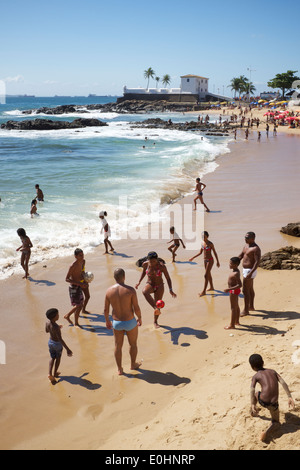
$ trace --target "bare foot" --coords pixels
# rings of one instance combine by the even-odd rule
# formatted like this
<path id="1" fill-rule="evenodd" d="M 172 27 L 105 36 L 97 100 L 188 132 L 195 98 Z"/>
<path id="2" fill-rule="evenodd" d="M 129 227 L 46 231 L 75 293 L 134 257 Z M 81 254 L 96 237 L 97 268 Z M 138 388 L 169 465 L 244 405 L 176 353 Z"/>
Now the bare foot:
<path id="1" fill-rule="evenodd" d="M 123 370 L 122 366 L 119 370 L 118 368 L 118 375 L 123 375 Z"/>
<path id="2" fill-rule="evenodd" d="M 72 325 L 73 325 L 73 323 L 70 319 L 68 315 L 65 315 L 64 318 L 65 319 Z"/>
<path id="3" fill-rule="evenodd" d="M 135 370 L 140 369 L 138 368 L 142 365 L 142 361 L 138 362 L 137 362 L 131 366 L 131 370 Z"/>
<path id="4" fill-rule="evenodd" d="M 235 326 L 233 326 L 230 325 L 225 327 L 223 328 L 227 330 L 231 329 L 235 329 Z"/>
<path id="5" fill-rule="evenodd" d="M 206 293 L 204 290 L 203 292 L 198 294 L 199 297 L 205 296 L 206 294 Z"/>
<path id="6" fill-rule="evenodd" d="M 249 315 L 249 312 L 244 311 L 239 315 L 242 317 Z"/>
<path id="7" fill-rule="evenodd" d="M 52 375 L 48 375 L 48 378 L 51 383 L 52 384 L 58 383 L 57 382 L 53 376 Z"/>
<path id="8" fill-rule="evenodd" d="M 156 308 L 154 311 L 154 315 L 157 316 L 159 316 L 161 313 L 160 309 Z"/>
<path id="9" fill-rule="evenodd" d="M 54 376 L 56 378 L 58 378 L 61 374 L 58 370 Z"/>

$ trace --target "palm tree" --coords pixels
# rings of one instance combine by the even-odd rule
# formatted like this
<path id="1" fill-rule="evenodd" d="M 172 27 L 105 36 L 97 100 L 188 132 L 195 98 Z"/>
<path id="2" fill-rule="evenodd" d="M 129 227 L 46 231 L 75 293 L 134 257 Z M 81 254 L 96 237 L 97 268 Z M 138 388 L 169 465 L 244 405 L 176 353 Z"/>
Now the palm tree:
<path id="1" fill-rule="evenodd" d="M 160 77 L 155 77 L 156 83 L 156 88 L 157 88 L 160 81 Z"/>
<path id="2" fill-rule="evenodd" d="M 171 83 L 171 79 L 170 75 L 167 74 L 163 76 L 162 83 L 166 86 L 170 84 Z"/>
<path id="3" fill-rule="evenodd" d="M 146 78 L 148 80 L 147 85 L 147 90 L 149 87 L 149 82 L 150 78 L 154 78 L 155 74 L 154 70 L 150 67 L 144 71 L 144 78 Z"/>
<path id="4" fill-rule="evenodd" d="M 233 78 L 228 86 L 230 86 L 232 91 L 234 91 L 234 100 L 236 97 L 236 93 L 239 92 L 240 88 L 240 79 L 238 78 Z"/>
<path id="5" fill-rule="evenodd" d="M 243 90 L 248 96 L 250 102 L 250 95 L 253 94 L 256 89 L 253 83 L 252 82 L 248 82 L 244 84 L 244 88 Z"/>

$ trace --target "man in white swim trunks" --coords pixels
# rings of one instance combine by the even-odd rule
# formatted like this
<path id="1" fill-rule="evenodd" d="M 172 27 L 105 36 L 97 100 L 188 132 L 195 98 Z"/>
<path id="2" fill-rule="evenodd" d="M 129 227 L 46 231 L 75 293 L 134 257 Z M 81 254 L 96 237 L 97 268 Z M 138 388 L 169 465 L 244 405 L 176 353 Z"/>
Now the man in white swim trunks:
<path id="1" fill-rule="evenodd" d="M 250 311 L 255 311 L 254 304 L 254 299 L 255 295 L 253 283 L 255 278 L 257 274 L 257 269 L 259 265 L 261 257 L 261 251 L 259 247 L 255 242 L 255 233 L 251 232 L 247 232 L 245 236 L 246 245 L 244 247 L 239 257 L 243 262 L 243 283 L 244 305 L 244 309 L 240 316 L 245 316 L 250 314 Z"/>
<path id="2" fill-rule="evenodd" d="M 134 288 L 125 284 L 125 273 L 123 269 L 119 268 L 114 271 L 114 276 L 116 283 L 107 290 L 105 300 L 104 313 L 106 321 L 106 327 L 109 329 L 113 329 L 115 341 L 115 358 L 117 365 L 119 375 L 123 375 L 122 358 L 122 350 L 125 332 L 127 336 L 129 344 L 129 350 L 131 361 L 131 369 L 136 370 L 142 364 L 136 361 L 137 354 L 138 348 L 137 350 L 138 327 L 142 325 L 141 313 L 137 298 L 136 292 Z M 111 305 L 112 307 L 112 315 L 113 321 L 109 321 L 109 310 Z M 135 314 L 137 318 L 136 321 Z"/>

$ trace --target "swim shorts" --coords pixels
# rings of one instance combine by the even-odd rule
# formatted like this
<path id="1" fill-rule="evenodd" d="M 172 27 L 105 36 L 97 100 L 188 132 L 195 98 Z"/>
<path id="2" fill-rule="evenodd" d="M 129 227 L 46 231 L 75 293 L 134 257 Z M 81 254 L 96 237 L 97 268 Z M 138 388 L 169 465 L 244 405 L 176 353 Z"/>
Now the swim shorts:
<path id="1" fill-rule="evenodd" d="M 69 286 L 69 294 L 72 306 L 79 306 L 83 304 L 84 299 L 82 290 L 81 286 L 78 286 L 73 285 Z"/>
<path id="2" fill-rule="evenodd" d="M 238 289 L 234 289 L 230 290 L 230 294 L 239 295 L 241 291 L 239 287 Z"/>
<path id="3" fill-rule="evenodd" d="M 251 269 L 252 268 L 243 268 L 243 278 L 244 278 L 250 273 Z M 251 279 L 254 279 L 255 278 L 257 274 L 257 270 L 255 270 L 252 274 Z"/>
<path id="4" fill-rule="evenodd" d="M 63 349 L 62 343 L 54 341 L 51 339 L 49 339 L 48 345 L 51 358 L 53 359 L 57 359 L 61 357 Z"/>
<path id="5" fill-rule="evenodd" d="M 130 331 L 134 329 L 137 325 L 137 321 L 136 318 L 134 318 L 128 321 L 121 321 L 113 320 L 112 325 L 113 323 L 113 329 L 120 331 Z"/>

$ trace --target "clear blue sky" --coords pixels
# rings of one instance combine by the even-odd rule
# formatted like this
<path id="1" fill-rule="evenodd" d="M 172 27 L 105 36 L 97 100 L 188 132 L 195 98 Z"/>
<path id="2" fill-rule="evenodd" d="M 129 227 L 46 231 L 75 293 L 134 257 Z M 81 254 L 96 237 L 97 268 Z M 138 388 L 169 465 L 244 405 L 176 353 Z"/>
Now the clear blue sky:
<path id="1" fill-rule="evenodd" d="M 189 73 L 209 77 L 209 90 L 232 95 L 228 86 L 232 78 L 241 75 L 250 76 L 248 68 L 252 69 L 251 78 L 259 93 L 267 88 L 266 82 L 277 74 L 291 69 L 300 71 L 299 34 L 300 2 L 296 0 L 252 0 L 248 2 L 233 0 L 185 0 L 126 0 L 15 0 L 11 2 L 1 2 L 0 9 L 1 20 L 0 35 L 0 80 L 5 80 L 7 94 L 25 93 L 39 96 L 68 95 L 86 95 L 90 93 L 121 95 L 125 84 L 129 87 L 147 86 L 142 72 L 151 66 L 159 77 L 168 74 L 172 77 L 171 86 L 176 87 L 180 86 L 180 76 Z"/>

